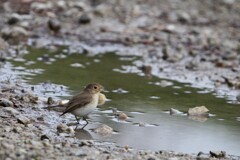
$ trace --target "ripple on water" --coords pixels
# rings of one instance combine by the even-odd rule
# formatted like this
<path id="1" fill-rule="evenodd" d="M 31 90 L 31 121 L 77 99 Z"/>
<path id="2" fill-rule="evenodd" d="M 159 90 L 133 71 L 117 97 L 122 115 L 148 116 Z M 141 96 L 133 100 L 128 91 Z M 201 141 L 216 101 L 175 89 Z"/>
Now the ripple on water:
<path id="1" fill-rule="evenodd" d="M 118 123 L 123 123 L 127 124 L 131 122 L 130 121 L 122 120 L 119 119 L 114 116 L 110 116 L 108 117 L 112 117 L 111 120 Z"/>
<path id="2" fill-rule="evenodd" d="M 74 63 L 69 66 L 73 67 L 76 67 L 85 68 L 85 66 L 79 63 Z"/>
<path id="3" fill-rule="evenodd" d="M 191 92 L 193 91 L 184 91 L 184 93 L 189 94 L 193 93 Z"/>
<path id="4" fill-rule="evenodd" d="M 160 125 L 156 124 L 152 124 L 141 122 L 137 123 L 133 123 L 134 126 L 143 127 L 156 127 Z"/>
<path id="5" fill-rule="evenodd" d="M 180 86 L 173 86 L 174 89 L 182 89 L 182 87 Z"/>
<path id="6" fill-rule="evenodd" d="M 148 98 L 153 99 L 160 99 L 160 97 L 156 96 L 151 96 Z"/>
<path id="7" fill-rule="evenodd" d="M 130 92 L 121 88 L 119 88 L 115 90 L 112 90 L 113 93 L 120 93 L 121 94 L 128 93 Z"/>

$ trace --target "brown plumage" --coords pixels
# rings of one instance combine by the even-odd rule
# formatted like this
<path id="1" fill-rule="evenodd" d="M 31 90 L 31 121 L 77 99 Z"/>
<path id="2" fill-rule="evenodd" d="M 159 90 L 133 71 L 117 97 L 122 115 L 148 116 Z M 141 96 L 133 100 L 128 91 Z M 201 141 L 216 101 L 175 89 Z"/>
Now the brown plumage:
<path id="1" fill-rule="evenodd" d="M 83 118 L 87 123 L 83 128 L 88 124 L 88 122 L 85 118 L 85 116 L 92 112 L 97 106 L 98 105 L 99 97 L 100 92 L 103 91 L 103 86 L 97 83 L 91 83 L 86 86 L 82 92 L 72 97 L 72 99 L 70 99 L 68 103 L 64 104 L 64 105 L 66 108 L 61 115 L 61 116 L 67 113 L 71 113 L 76 116 L 75 117 L 78 123 L 79 123 L 79 118 L 77 117 L 83 117 Z"/>

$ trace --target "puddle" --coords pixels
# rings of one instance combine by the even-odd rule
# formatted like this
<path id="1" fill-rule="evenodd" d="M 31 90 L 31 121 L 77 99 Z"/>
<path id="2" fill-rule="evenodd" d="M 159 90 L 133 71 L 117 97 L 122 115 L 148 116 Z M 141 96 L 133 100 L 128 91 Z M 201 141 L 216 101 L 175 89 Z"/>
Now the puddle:
<path id="1" fill-rule="evenodd" d="M 94 139 L 114 142 L 118 145 L 123 146 L 128 145 L 139 149 L 156 150 L 171 150 L 188 153 L 209 152 L 209 150 L 223 150 L 230 154 L 240 155 L 239 145 L 240 139 L 240 108 L 239 104 L 229 104 L 224 97 L 216 97 L 211 91 L 192 88 L 187 84 L 183 84 L 172 81 L 160 79 L 155 77 L 149 78 L 142 77 L 142 73 L 133 65 L 133 61 L 137 60 L 139 57 L 127 56 L 120 57 L 112 53 L 93 56 L 88 56 L 84 54 L 73 54 L 67 55 L 66 49 L 57 53 L 50 52 L 46 49 L 34 49 L 30 48 L 28 52 L 33 52 L 24 56 L 24 60 L 13 61 L 16 70 L 24 71 L 22 77 L 31 84 L 37 85 L 42 92 L 44 96 L 53 96 L 65 99 L 81 90 L 84 86 L 90 82 L 98 82 L 104 86 L 109 92 L 106 93 L 107 98 L 112 100 L 102 106 L 93 114 L 89 115 L 90 119 L 90 124 L 83 130 L 76 131 L 76 137 L 80 139 Z M 171 115 L 166 111 L 173 107 L 185 114 L 189 107 L 201 106 L 202 105 L 206 106 L 214 116 L 203 119 L 195 119 L 191 117 Z M 111 127 L 117 133 L 107 137 L 103 137 L 92 132 L 91 129 L 96 127 L 100 124 L 106 124 Z M 112 108 L 125 112 L 130 118 L 126 121 L 120 121 L 113 117 Z M 51 88 L 51 83 L 59 84 L 57 88 Z M 74 121 L 73 117 L 67 121 Z"/>

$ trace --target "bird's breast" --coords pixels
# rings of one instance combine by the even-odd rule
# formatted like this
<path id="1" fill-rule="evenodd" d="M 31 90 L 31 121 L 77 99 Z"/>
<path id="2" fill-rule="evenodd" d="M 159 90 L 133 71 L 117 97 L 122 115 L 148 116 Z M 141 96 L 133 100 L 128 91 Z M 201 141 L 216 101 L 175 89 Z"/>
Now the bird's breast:
<path id="1" fill-rule="evenodd" d="M 98 94 L 94 94 L 93 97 L 92 101 L 86 105 L 81 107 L 82 108 L 74 109 L 76 110 L 72 111 L 72 115 L 73 114 L 80 117 L 85 116 L 89 114 L 94 111 L 98 104 L 98 96 L 99 96 Z"/>

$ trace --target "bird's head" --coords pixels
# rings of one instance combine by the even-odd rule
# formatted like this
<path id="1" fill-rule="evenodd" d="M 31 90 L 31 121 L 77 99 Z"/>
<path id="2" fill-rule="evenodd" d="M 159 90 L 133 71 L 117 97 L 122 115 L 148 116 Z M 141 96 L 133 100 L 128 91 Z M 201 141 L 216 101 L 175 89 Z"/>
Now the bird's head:
<path id="1" fill-rule="evenodd" d="M 84 91 L 87 91 L 93 94 L 102 92 L 103 90 L 104 92 L 104 87 L 101 85 L 97 83 L 90 83 L 92 84 L 88 84 L 85 88 Z"/>

